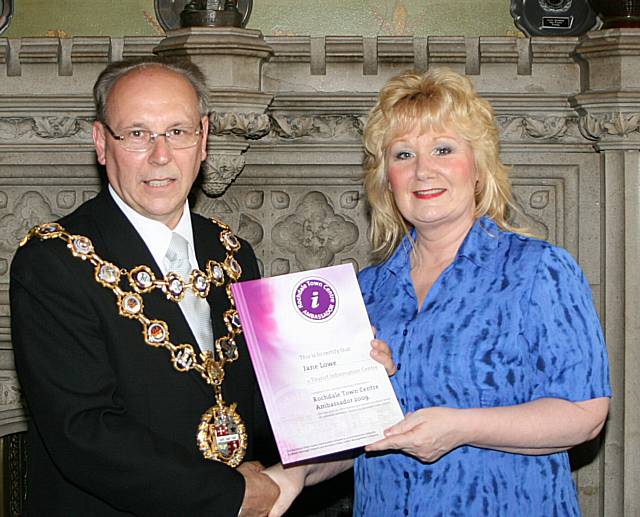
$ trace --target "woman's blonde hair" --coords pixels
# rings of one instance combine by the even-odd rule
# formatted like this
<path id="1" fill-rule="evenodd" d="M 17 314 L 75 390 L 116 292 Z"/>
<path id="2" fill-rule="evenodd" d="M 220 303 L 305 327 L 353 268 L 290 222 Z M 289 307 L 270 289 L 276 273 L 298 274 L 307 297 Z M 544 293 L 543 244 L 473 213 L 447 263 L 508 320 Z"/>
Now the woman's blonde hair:
<path id="1" fill-rule="evenodd" d="M 418 128 L 423 132 L 429 130 L 452 130 L 470 144 L 474 154 L 478 180 L 475 197 L 475 217 L 486 215 L 493 219 L 502 229 L 514 230 L 507 222 L 508 209 L 512 204 L 511 186 L 508 177 L 508 169 L 499 159 L 499 137 L 493 110 L 489 103 L 478 95 L 469 79 L 446 68 L 438 68 L 421 74 L 409 71 L 390 79 L 381 90 L 377 101 L 370 113 L 364 129 L 364 184 L 371 211 L 370 237 L 375 258 L 381 261 L 389 257 L 409 230 L 409 226 L 397 208 L 393 195 L 388 186 L 385 157 L 387 149 L 393 140 Z"/>

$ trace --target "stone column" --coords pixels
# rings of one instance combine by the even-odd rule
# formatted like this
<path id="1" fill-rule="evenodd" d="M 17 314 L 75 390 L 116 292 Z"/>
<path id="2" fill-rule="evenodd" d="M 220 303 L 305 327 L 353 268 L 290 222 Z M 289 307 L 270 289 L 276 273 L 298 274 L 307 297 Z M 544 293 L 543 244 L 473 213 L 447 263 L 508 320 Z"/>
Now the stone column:
<path id="1" fill-rule="evenodd" d="M 602 154 L 603 249 L 602 254 L 604 287 L 601 311 L 611 365 L 611 377 L 614 394 L 606 434 L 604 452 L 604 480 L 603 515 L 640 515 L 640 391 L 640 380 L 637 375 L 640 368 L 640 239 L 640 119 L 640 31 L 632 29 L 611 29 L 592 32 L 584 36 L 576 49 L 576 55 L 582 66 L 582 90 L 574 99 L 580 118 L 580 127 L 584 136 L 593 140 L 596 150 Z"/>
<path id="2" fill-rule="evenodd" d="M 260 31 L 229 27 L 191 27 L 168 32 L 167 36 L 153 51 L 160 55 L 186 57 L 200 67 L 206 75 L 209 88 L 210 106 L 210 121 L 208 158 L 203 166 L 202 189 L 210 196 L 222 194 L 244 168 L 245 160 L 244 154 L 249 147 L 249 142 L 267 134 L 270 129 L 269 119 L 265 113 L 273 96 L 262 91 L 262 65 L 273 53 L 271 47 L 266 44 Z"/>

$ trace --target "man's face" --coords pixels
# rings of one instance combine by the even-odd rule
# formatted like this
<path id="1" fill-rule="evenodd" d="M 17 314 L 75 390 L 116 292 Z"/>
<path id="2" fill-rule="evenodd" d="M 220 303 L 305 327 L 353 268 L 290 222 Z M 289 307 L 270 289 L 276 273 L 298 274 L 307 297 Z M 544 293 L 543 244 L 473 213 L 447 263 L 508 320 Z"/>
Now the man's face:
<path id="1" fill-rule="evenodd" d="M 208 129 L 208 118 L 202 117 L 203 134 L 195 146 L 184 149 L 173 149 L 163 136 L 158 136 L 152 148 L 145 151 L 131 151 L 124 149 L 120 142 L 112 137 L 101 122 L 94 122 L 93 133 L 98 161 L 106 167 L 109 183 L 125 203 L 142 215 L 163 223 L 173 229 L 180 219 L 187 196 L 198 173 L 201 161 L 206 158 L 206 137 Z M 120 135 L 131 129 L 149 130 L 153 133 L 163 133 L 173 128 L 183 128 L 198 129 L 201 123 L 196 92 L 189 82 L 178 73 L 159 67 L 151 67 L 132 71 L 118 80 L 107 98 L 107 123 L 116 135 Z"/>

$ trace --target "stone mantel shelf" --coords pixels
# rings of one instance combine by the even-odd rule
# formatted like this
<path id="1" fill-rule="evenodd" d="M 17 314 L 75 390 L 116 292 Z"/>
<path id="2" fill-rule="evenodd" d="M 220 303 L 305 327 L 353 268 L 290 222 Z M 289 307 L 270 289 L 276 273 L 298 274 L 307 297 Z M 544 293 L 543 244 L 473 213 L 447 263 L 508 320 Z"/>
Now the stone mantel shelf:
<path id="1" fill-rule="evenodd" d="M 358 62 L 368 57 L 368 49 L 376 49 L 371 55 L 379 62 L 413 62 L 417 56 L 430 62 L 464 63 L 473 52 L 477 52 L 482 63 L 515 63 L 526 58 L 533 63 L 544 62 L 566 63 L 572 60 L 572 56 L 579 38 L 539 37 L 535 38 L 497 37 L 432 36 L 428 37 L 382 36 L 368 38 L 360 36 L 331 36 L 321 37 L 299 36 L 266 36 L 263 41 L 274 50 L 273 62 L 309 62 L 313 49 L 319 49 L 325 55 L 327 62 Z M 150 54 L 163 39 L 156 37 L 132 37 L 116 38 L 97 36 L 93 37 L 53 38 L 26 38 L 14 39 L 0 38 L 0 64 L 17 68 L 27 65 L 49 64 L 74 65 L 105 63 L 112 59 Z"/>

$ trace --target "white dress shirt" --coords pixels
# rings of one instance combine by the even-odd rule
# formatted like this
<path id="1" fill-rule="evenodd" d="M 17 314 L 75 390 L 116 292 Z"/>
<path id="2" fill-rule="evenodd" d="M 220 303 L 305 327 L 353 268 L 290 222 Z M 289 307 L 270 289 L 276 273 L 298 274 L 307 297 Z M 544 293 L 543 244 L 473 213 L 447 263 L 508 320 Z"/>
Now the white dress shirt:
<path id="1" fill-rule="evenodd" d="M 164 276 L 168 273 L 165 263 L 165 256 L 170 244 L 173 232 L 177 232 L 187 240 L 189 261 L 192 269 L 199 268 L 195 252 L 193 233 L 188 199 L 185 203 L 182 215 L 176 227 L 172 230 L 163 223 L 146 217 L 137 212 L 123 201 L 110 184 L 108 189 L 115 202 L 139 234 Z M 191 315 L 182 311 L 192 331 L 197 335 L 194 330 L 198 326 Z"/>

